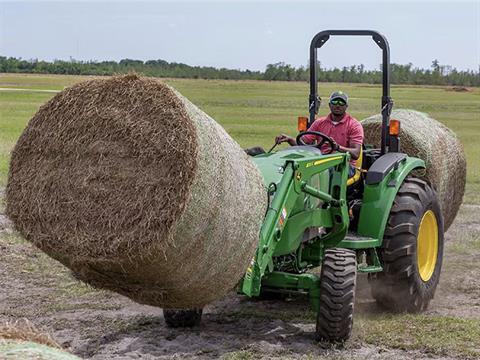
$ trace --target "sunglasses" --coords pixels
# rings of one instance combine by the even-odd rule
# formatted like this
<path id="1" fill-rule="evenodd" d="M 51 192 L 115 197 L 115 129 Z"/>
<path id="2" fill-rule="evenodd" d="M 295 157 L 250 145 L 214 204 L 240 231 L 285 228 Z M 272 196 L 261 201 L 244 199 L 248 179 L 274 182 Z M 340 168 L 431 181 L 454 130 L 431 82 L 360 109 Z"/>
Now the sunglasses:
<path id="1" fill-rule="evenodd" d="M 330 100 L 330 104 L 334 105 L 338 105 L 342 106 L 347 104 L 342 100 L 340 99 L 335 99 L 331 101 Z"/>

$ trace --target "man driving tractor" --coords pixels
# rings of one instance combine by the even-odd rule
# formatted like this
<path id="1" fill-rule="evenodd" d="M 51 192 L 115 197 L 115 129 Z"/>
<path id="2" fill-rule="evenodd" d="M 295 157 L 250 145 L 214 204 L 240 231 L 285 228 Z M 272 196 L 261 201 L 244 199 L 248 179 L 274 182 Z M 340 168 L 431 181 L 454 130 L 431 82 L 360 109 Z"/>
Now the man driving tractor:
<path id="1" fill-rule="evenodd" d="M 334 151 L 349 152 L 352 159 L 350 163 L 349 177 L 353 176 L 355 172 L 355 160 L 359 158 L 363 141 L 364 135 L 363 129 L 359 121 L 346 112 L 348 105 L 348 95 L 340 90 L 331 94 L 329 102 L 330 114 L 315 120 L 308 130 L 320 132 L 330 137 L 334 140 L 333 144 L 323 144 L 322 149 L 332 146 Z M 277 144 L 287 142 L 292 146 L 297 145 L 296 139 L 285 134 L 281 134 L 274 139 Z M 302 139 L 305 143 L 311 143 L 315 141 L 317 136 L 311 134 L 302 136 Z"/>

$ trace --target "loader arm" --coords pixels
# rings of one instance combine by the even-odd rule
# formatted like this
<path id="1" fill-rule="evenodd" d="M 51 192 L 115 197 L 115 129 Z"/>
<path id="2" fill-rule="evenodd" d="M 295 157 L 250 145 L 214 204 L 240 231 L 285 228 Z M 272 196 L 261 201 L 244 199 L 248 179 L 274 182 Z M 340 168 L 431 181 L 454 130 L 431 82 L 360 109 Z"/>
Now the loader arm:
<path id="1" fill-rule="evenodd" d="M 275 184 L 274 196 L 269 206 L 260 231 L 259 242 L 256 253 L 247 270 L 241 285 L 241 291 L 248 296 L 257 296 L 260 292 L 262 278 L 267 270 L 273 271 L 273 264 L 272 259 L 277 248 L 290 241 L 287 237 L 294 233 L 298 235 L 306 229 L 313 226 L 318 227 L 326 225 L 332 228 L 331 234 L 335 234 L 335 239 L 330 235 L 326 235 L 326 241 L 332 241 L 339 242 L 344 237 L 348 227 L 349 219 L 345 200 L 346 196 L 346 184 L 348 173 L 348 164 L 349 156 L 345 154 L 335 154 L 323 156 L 306 156 L 300 159 L 286 160 L 280 171 L 283 172 L 279 182 Z M 310 210 L 309 222 L 301 221 L 295 216 L 290 217 L 297 203 L 298 197 L 306 194 L 322 200 L 325 205 L 324 207 Z M 337 167 L 337 171 L 333 172 L 330 188 L 337 190 L 331 195 L 314 188 L 308 184 L 309 179 L 314 175 L 324 171 L 332 167 Z M 325 224 L 320 223 L 322 218 Z M 297 232 L 291 229 L 296 228 Z"/>

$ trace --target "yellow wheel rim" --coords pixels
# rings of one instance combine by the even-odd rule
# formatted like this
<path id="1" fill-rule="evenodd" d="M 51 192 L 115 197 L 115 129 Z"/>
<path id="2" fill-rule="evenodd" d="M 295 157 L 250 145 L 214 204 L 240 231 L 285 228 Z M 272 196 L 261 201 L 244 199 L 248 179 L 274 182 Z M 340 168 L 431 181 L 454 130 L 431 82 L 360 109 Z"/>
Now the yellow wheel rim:
<path id="1" fill-rule="evenodd" d="M 426 282 L 432 277 L 436 264 L 438 252 L 438 228 L 436 216 L 432 210 L 428 210 L 424 214 L 420 223 L 417 240 L 417 261 L 419 273 L 422 280 Z"/>

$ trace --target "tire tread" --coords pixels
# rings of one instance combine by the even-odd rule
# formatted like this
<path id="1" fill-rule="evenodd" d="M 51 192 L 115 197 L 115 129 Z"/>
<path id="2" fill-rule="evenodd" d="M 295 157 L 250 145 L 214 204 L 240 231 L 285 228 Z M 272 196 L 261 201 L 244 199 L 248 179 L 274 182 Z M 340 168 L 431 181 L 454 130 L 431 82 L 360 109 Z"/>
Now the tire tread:
<path id="1" fill-rule="evenodd" d="M 355 252 L 351 250 L 335 248 L 326 251 L 321 273 L 320 282 L 320 307 L 317 316 L 316 337 L 318 341 L 340 342 L 344 342 L 350 337 L 353 324 L 353 314 L 355 293 L 357 265 Z"/>

